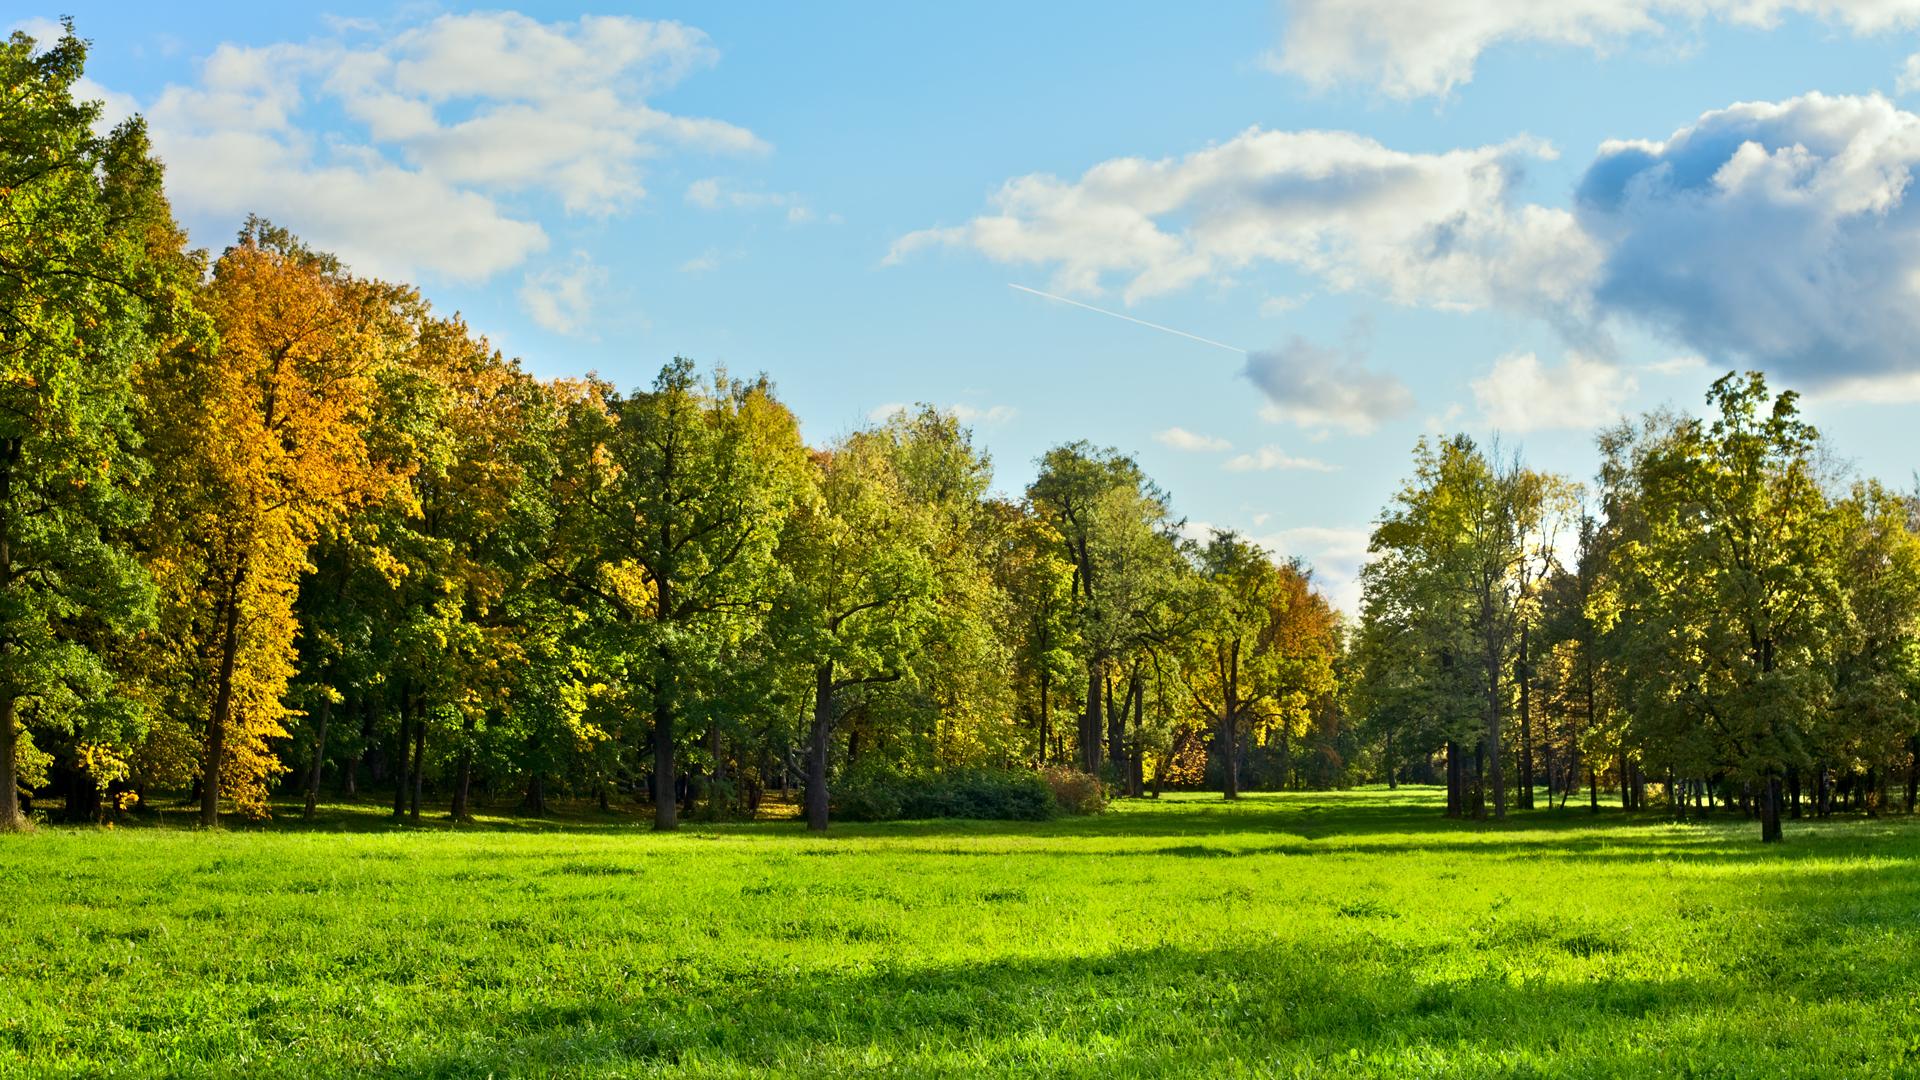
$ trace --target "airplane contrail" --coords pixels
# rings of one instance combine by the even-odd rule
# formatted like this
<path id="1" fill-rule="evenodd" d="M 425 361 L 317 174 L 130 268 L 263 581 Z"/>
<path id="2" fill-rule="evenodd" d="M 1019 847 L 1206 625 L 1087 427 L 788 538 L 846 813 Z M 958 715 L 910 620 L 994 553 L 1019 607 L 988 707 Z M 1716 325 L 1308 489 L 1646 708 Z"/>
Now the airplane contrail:
<path id="1" fill-rule="evenodd" d="M 1243 355 L 1249 355 L 1249 350 L 1210 339 L 1167 326 L 1151 322 L 1118 312 L 1105 309 L 1075 300 L 1018 284 L 1009 282 L 1010 288 L 1112 317 Z"/>

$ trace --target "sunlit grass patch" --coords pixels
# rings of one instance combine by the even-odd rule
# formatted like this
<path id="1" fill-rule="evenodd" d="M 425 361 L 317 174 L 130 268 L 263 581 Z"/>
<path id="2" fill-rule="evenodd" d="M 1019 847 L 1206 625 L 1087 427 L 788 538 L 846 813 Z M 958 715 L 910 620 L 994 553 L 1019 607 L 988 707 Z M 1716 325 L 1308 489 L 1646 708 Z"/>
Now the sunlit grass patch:
<path id="1" fill-rule="evenodd" d="M 1762 848 L 1747 821 L 1682 824 L 1571 807 L 1485 824 L 1442 820 L 1428 791 L 1363 791 L 1123 803 L 1105 817 L 1042 823 L 926 822 L 848 826 L 818 838 L 788 822 L 693 827 L 666 837 L 603 818 L 551 824 L 490 818 L 468 829 L 395 827 L 341 807 L 313 830 L 44 830 L 0 845 L 0 874 L 19 901 L 0 912 L 0 1072 L 14 1075 L 359 1076 L 917 1076 L 1898 1075 L 1920 1054 L 1920 829 L 1903 819 L 1795 823 L 1784 846 Z"/>

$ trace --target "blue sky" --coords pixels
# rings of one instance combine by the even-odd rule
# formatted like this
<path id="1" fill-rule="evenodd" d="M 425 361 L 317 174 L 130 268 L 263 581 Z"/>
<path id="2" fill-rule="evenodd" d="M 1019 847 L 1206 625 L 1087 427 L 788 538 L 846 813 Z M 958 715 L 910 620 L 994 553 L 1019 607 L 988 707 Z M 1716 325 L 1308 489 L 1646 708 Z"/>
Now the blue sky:
<path id="1" fill-rule="evenodd" d="M 1920 374 L 1904 343 L 1920 339 L 1920 221 L 1906 200 L 1920 156 L 1919 70 L 1920 0 L 1572 0 L 1555 6 L 1499 0 L 1364 0 L 1192 5 L 1117 3 L 523 5 L 509 10 L 380 5 L 99 4 L 71 1 L 79 32 L 94 42 L 89 78 L 111 109 L 149 115 L 179 212 L 197 243 L 218 248 L 254 209 L 373 273 L 410 279 L 541 374 L 596 372 L 638 386 L 674 353 L 772 376 L 814 441 L 827 441 L 893 404 L 926 401 L 960 410 L 995 457 L 999 487 L 1018 492 L 1046 447 L 1078 437 L 1135 452 L 1193 522 L 1236 528 L 1313 562 L 1344 605 L 1366 533 L 1424 431 L 1463 429 L 1582 479 L 1592 473 L 1594 427 L 1665 402 L 1692 409 L 1716 373 L 1755 366 L 1810 394 L 1809 412 L 1858 470 L 1907 484 Z M 1224 349 L 1010 288 L 1014 283 L 1232 346 Z"/>

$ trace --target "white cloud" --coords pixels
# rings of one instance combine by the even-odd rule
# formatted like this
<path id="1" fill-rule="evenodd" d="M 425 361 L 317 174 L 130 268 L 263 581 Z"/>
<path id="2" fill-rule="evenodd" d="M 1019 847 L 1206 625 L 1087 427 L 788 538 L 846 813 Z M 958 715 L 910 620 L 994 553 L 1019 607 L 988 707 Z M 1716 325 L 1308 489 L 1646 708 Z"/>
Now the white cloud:
<path id="1" fill-rule="evenodd" d="M 1627 399 L 1638 389 L 1634 376 L 1612 364 L 1571 353 L 1557 369 L 1541 363 L 1533 352 L 1511 354 L 1496 361 L 1489 373 L 1470 382 L 1484 424 L 1498 430 L 1513 433 L 1565 428 L 1591 429 L 1620 415 Z"/>
<path id="2" fill-rule="evenodd" d="M 63 25 L 57 20 L 45 17 L 36 16 L 17 19 L 6 26 L 6 32 L 9 37 L 14 33 L 24 33 L 35 41 L 34 53 L 38 55 L 47 51 L 60 41 L 65 32 Z"/>
<path id="3" fill-rule="evenodd" d="M 1700 356 L 1688 354 L 1676 356 L 1644 365 L 1644 369 L 1652 373 L 1664 376 L 1677 376 L 1703 371 L 1707 366 L 1706 359 Z"/>
<path id="4" fill-rule="evenodd" d="M 1055 289 L 1091 293 L 1118 286 L 1130 300 L 1232 278 L 1269 262 L 1313 274 L 1334 290 L 1370 289 L 1395 302 L 1458 310 L 1489 307 L 1530 316 L 1559 331 L 1571 350 L 1596 363 L 1614 359 L 1612 333 L 1636 325 L 1722 368 L 1757 366 L 1811 391 L 1845 382 L 1858 395 L 1877 377 L 1891 387 L 1917 365 L 1910 343 L 1920 339 L 1920 207 L 1910 196 L 1920 175 L 1920 118 L 1882 98 L 1808 95 L 1778 103 L 1750 102 L 1707 113 L 1663 141 L 1610 141 L 1585 171 L 1570 211 L 1522 204 L 1509 197 L 1526 159 L 1551 152 L 1529 140 L 1434 154 L 1402 153 L 1350 132 L 1250 132 L 1181 158 L 1107 160 L 1070 182 L 1039 173 L 1006 182 L 989 213 L 961 226 L 909 233 L 892 245 L 891 263 L 930 246 L 963 245 L 997 262 L 1051 266 Z M 1275 400 L 1269 415 L 1307 426 L 1364 432 L 1407 405 L 1404 389 L 1350 357 L 1296 341 L 1278 351 L 1250 354 L 1247 374 Z"/>
<path id="5" fill-rule="evenodd" d="M 751 211 L 773 209 L 784 210 L 784 215 L 789 224 L 806 224 L 816 220 L 816 214 L 800 194 L 745 191 L 732 188 L 719 178 L 705 178 L 691 182 L 684 195 L 686 203 L 706 210 L 735 209 Z"/>
<path id="6" fill-rule="evenodd" d="M 1920 53 L 1908 55 L 1896 79 L 1896 92 L 1901 95 L 1910 95 L 1920 90 Z"/>
<path id="7" fill-rule="evenodd" d="M 649 98 L 716 58 L 704 33 L 677 23 L 599 16 L 545 23 L 511 11 L 440 16 L 370 41 L 366 29 L 339 23 L 335 39 L 253 46 L 222 44 L 202 60 L 195 82 L 168 86 L 145 106 L 156 148 L 168 167 L 169 194 L 187 219 L 237 221 L 247 212 L 260 212 L 343 257 L 360 272 L 403 277 L 426 273 L 478 281 L 519 265 L 548 246 L 547 234 L 529 212 L 527 197 L 554 200 L 569 213 L 615 214 L 645 196 L 641 163 L 671 152 L 761 152 L 767 145 L 747 130 L 718 120 L 671 115 L 649 105 Z"/>
<path id="8" fill-rule="evenodd" d="M 1831 383 L 1902 377 L 1916 366 L 1911 343 L 1920 337 L 1920 206 L 1911 198 L 1920 161 L 1920 118 L 1879 96 L 1837 97 L 1811 94 L 1779 103 L 1749 102 L 1708 113 L 1662 142 L 1613 142 L 1604 146 L 1577 189 L 1577 212 L 1582 225 L 1608 252 L 1595 291 L 1602 314 L 1648 327 L 1724 368 L 1755 366 L 1812 389 Z"/>
<path id="9" fill-rule="evenodd" d="M 1320 87 L 1351 81 L 1371 82 L 1388 95 L 1404 98 L 1445 93 L 1471 80 L 1477 60 L 1489 48 L 1508 42 L 1531 42 L 1601 51 L 1637 36 L 1653 36 L 1709 18 L 1755 27 L 1771 27 L 1787 14 L 1808 14 L 1864 35 L 1920 25 L 1920 0 L 1556 0 L 1547 4 L 1534 0 L 1290 0 L 1282 45 L 1267 58 L 1269 66 Z"/>
<path id="10" fill-rule="evenodd" d="M 1273 445 L 1266 445 L 1253 452 L 1236 455 L 1225 463 L 1224 468 L 1234 472 L 1287 470 L 1326 472 L 1336 471 L 1336 467 L 1321 460 L 1294 456 Z"/>
<path id="11" fill-rule="evenodd" d="M 1414 399 L 1405 384 L 1391 375 L 1369 371 L 1357 351 L 1342 351 L 1318 346 L 1296 337 L 1277 349 L 1249 352 L 1243 374 L 1266 394 L 1269 403 L 1261 410 L 1265 419 L 1319 429 L 1338 428 L 1352 434 L 1370 434 L 1382 422 L 1410 411 Z"/>
<path id="12" fill-rule="evenodd" d="M 1596 257 L 1568 211 L 1513 204 L 1509 195 L 1527 161 L 1554 157 L 1551 147 L 1531 139 L 1435 154 L 1403 153 L 1357 133 L 1264 131 L 1257 128 L 1178 159 L 1117 158 L 1095 165 L 1075 181 L 1038 173 L 1008 181 L 993 198 L 993 211 L 964 225 L 911 232 L 894 242 L 886 261 L 893 264 L 929 247 L 968 247 L 999 263 L 1052 266 L 1054 290 L 1093 296 L 1117 284 L 1129 303 L 1264 264 L 1282 264 L 1314 274 L 1335 290 L 1373 290 L 1396 302 L 1455 309 L 1502 305 L 1525 309 L 1558 322 L 1580 319 Z"/>
<path id="13" fill-rule="evenodd" d="M 1315 579 L 1334 606 L 1350 615 L 1358 614 L 1361 592 L 1358 575 L 1367 555 L 1371 531 L 1363 527 L 1302 526 L 1280 530 L 1255 537 L 1256 542 L 1281 558 L 1299 557 L 1313 567 Z"/>
<path id="14" fill-rule="evenodd" d="M 606 271 L 594 263 L 586 252 L 576 251 L 571 262 L 564 266 L 550 267 L 526 276 L 519 294 L 523 307 L 536 324 L 556 334 L 574 335 L 582 330 L 591 313 L 594 290 L 606 281 Z"/>
<path id="15" fill-rule="evenodd" d="M 998 426 L 1009 422 L 1017 416 L 1017 409 L 1011 406 L 999 404 L 983 407 L 962 403 L 933 407 L 952 416 L 963 424 Z M 925 406 L 895 402 L 883 404 L 868 411 L 867 417 L 870 422 L 882 423 L 898 415 L 908 413 Z"/>
<path id="16" fill-rule="evenodd" d="M 1177 450 L 1192 452 L 1219 452 L 1231 449 L 1231 443 L 1225 439 L 1192 432 L 1178 426 L 1174 426 L 1154 434 L 1153 438 L 1158 442 Z"/>

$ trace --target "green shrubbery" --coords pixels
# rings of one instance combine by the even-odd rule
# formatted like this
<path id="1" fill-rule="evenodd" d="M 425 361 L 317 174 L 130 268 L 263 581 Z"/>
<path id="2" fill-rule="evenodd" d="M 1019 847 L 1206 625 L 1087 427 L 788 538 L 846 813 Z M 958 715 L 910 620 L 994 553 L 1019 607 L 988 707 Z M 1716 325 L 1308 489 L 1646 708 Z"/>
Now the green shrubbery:
<path id="1" fill-rule="evenodd" d="M 969 769 L 907 774 L 888 767 L 855 768 L 842 777 L 833 792 L 833 817 L 844 821 L 870 821 L 957 818 L 1040 821 L 1064 814 L 1094 814 L 1105 809 L 1105 795 L 1097 778 L 1062 767 L 1039 772 L 1020 769 Z"/>

